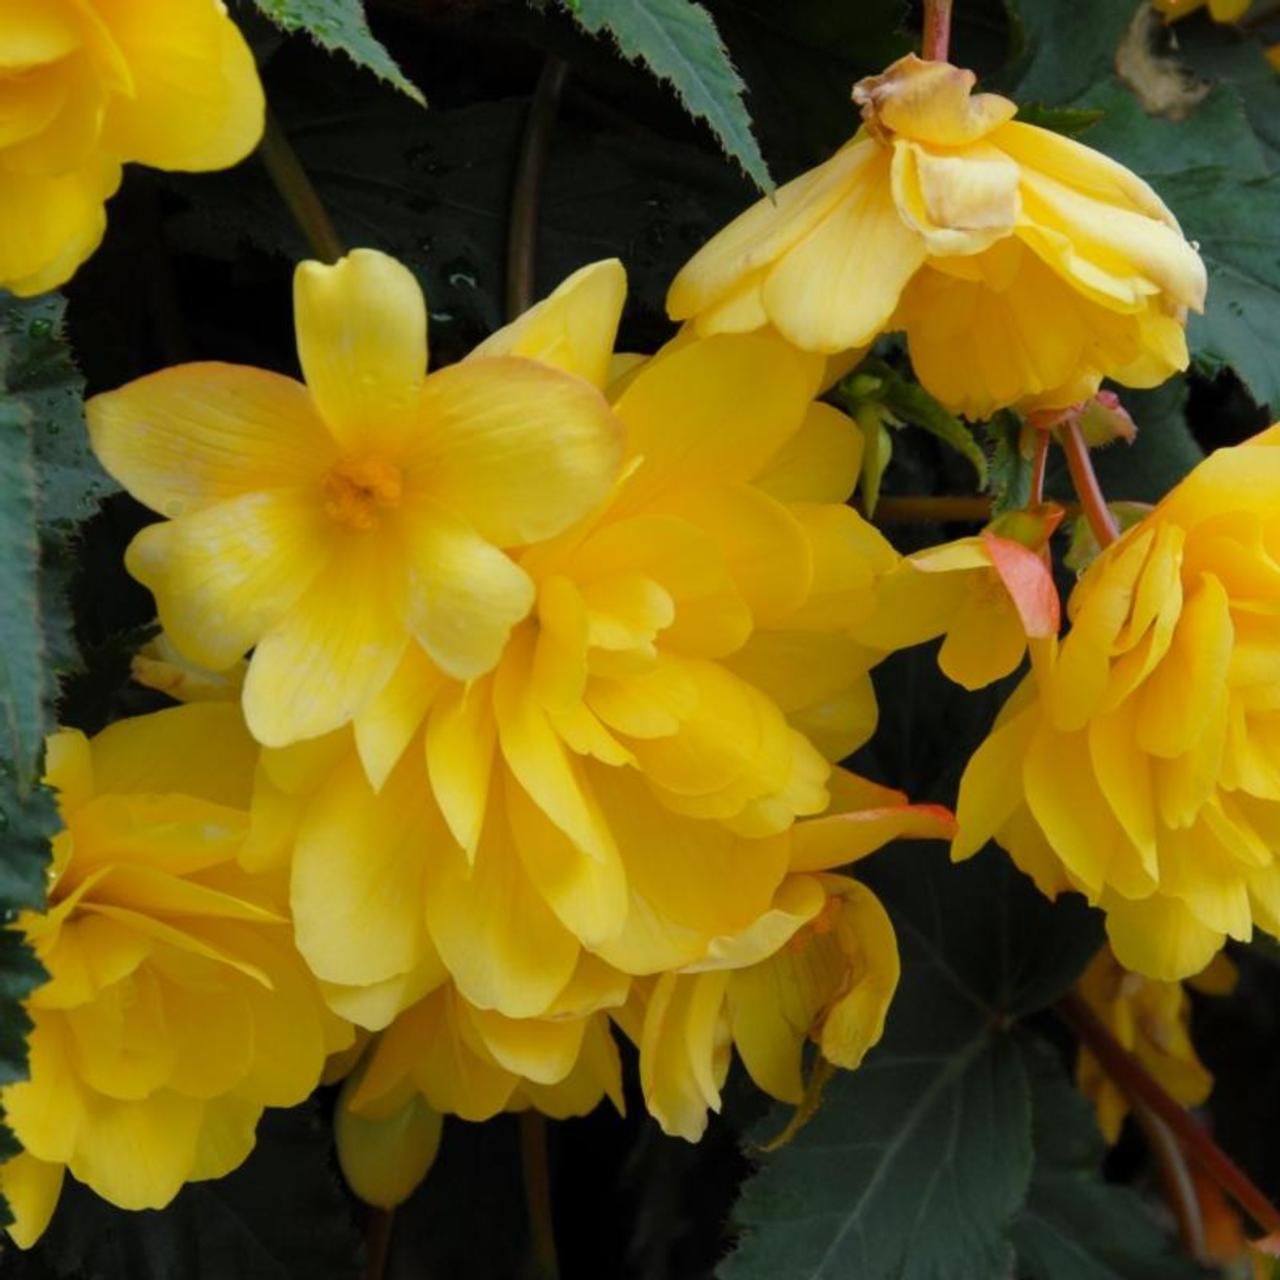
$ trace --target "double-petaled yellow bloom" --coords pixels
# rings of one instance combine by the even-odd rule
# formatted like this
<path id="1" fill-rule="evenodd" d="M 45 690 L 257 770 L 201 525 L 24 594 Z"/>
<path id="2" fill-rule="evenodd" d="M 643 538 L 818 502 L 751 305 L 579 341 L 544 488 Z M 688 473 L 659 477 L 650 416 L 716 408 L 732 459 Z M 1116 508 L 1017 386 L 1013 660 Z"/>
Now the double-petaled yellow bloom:
<path id="1" fill-rule="evenodd" d="M 1128 971 L 1117 962 L 1109 947 L 1102 947 L 1077 984 L 1080 995 L 1116 1038 L 1177 1101 L 1189 1107 L 1204 1103 L 1213 1088 L 1213 1077 L 1199 1060 L 1190 1036 L 1190 1001 L 1183 982 L 1162 982 Z M 1128 1099 L 1087 1049 L 1080 1047 L 1075 1075 L 1078 1087 L 1093 1103 L 1100 1128 L 1108 1144 L 1115 1144 L 1130 1108 Z M 1188 979 L 1186 984 L 1205 994 L 1224 995 L 1234 988 L 1236 973 L 1226 954 L 1219 954 L 1205 971 Z"/>
<path id="2" fill-rule="evenodd" d="M 249 1154 L 263 1107 L 298 1104 L 318 1084 L 326 1053 L 350 1041 L 352 1033 L 326 1010 L 293 943 L 274 882 L 246 874 L 237 861 L 250 828 L 248 808 L 257 751 L 235 706 L 208 702 L 118 722 L 91 740 L 68 729 L 48 741 L 48 782 L 57 788 L 64 829 L 54 838 L 48 910 L 24 913 L 17 922 L 51 976 L 31 997 L 30 1079 L 0 1091 L 4 1112 L 25 1152 L 0 1167 L 0 1184 L 17 1220 L 9 1231 L 24 1248 L 42 1233 L 56 1204 L 65 1169 L 111 1203 L 130 1209 L 163 1207 L 186 1181 L 216 1178 L 235 1168 Z"/>
<path id="3" fill-rule="evenodd" d="M 1207 280 L 1202 262 L 1180 232 L 1175 218 L 1146 183 L 1115 162 L 1069 138 L 1014 120 L 1015 103 L 993 94 L 972 95 L 973 73 L 909 55 L 853 91 L 865 122 L 863 130 L 830 160 L 763 200 L 720 232 L 679 272 L 668 297 L 669 312 L 704 334 L 772 329 L 805 351 L 832 353 L 863 347 L 883 331 L 904 330 L 920 383 L 953 410 L 978 419 L 1015 402 L 1026 408 L 1062 407 L 1089 398 L 1105 376 L 1133 386 L 1154 386 L 1188 363 L 1183 327 L 1187 308 L 1201 309 Z"/>
<path id="4" fill-rule="evenodd" d="M 514 626 L 534 607 L 535 584 L 504 550 L 555 535 L 598 503 L 613 482 L 621 453 L 621 434 L 601 394 L 586 381 L 516 356 L 476 360 L 426 375 L 427 311 L 420 288 L 405 267 L 374 251 L 356 251 L 333 267 L 304 263 L 294 279 L 298 347 L 306 382 L 226 363 L 185 365 L 152 375 L 87 403 L 92 442 L 104 465 L 135 497 L 168 519 L 143 530 L 128 549 L 126 565 L 154 593 L 165 630 L 182 655 L 203 667 L 222 671 L 253 648 L 244 691 L 245 717 L 258 740 L 273 747 L 324 734 L 366 711 L 402 665 L 418 657 L 463 682 L 476 679 L 494 667 Z"/>
<path id="5" fill-rule="evenodd" d="M 1215 452 L 1088 568 L 1069 601 L 1071 628 L 1065 639 L 1032 643 L 1033 672 L 1009 700 L 989 738 L 971 760 L 961 784 L 955 857 L 969 856 L 993 836 L 1047 894 L 1076 889 L 1104 908 L 1113 951 L 1123 967 L 1169 982 L 1201 971 L 1229 937 L 1247 940 L 1255 926 L 1280 933 L 1280 491 L 1280 429 L 1274 428 L 1244 445 Z"/>
<path id="6" fill-rule="evenodd" d="M 1223 23 L 1237 22 L 1250 7 L 1252 0 L 1152 0 L 1153 7 L 1170 21 L 1184 17 L 1206 6 L 1213 21 Z"/>
<path id="7" fill-rule="evenodd" d="M 342 1012 L 376 1028 L 448 973 L 469 1002 L 514 1018 L 537 1017 L 555 1002 L 587 949 L 626 974 L 649 974 L 697 962 L 715 938 L 736 934 L 768 910 L 788 868 L 787 830 L 796 818 L 828 809 L 831 765 L 870 734 L 876 709 L 866 671 L 874 657 L 847 634 L 870 607 L 872 581 L 897 558 L 876 532 L 841 502 L 857 476 L 856 428 L 838 412 L 811 402 L 821 364 L 770 338 L 726 336 L 683 343 L 628 375 L 612 406 L 626 433 L 625 473 L 607 502 L 564 534 L 519 553 L 519 568 L 536 585 L 536 609 L 516 626 L 493 674 L 467 683 L 450 678 L 412 648 L 384 692 L 354 721 L 354 752 L 345 737 L 266 757 L 259 807 L 266 831 L 279 814 L 293 814 L 292 901 L 300 947 Z M 476 366 L 513 350 L 605 378 L 625 281 L 616 263 L 590 267 L 479 353 Z"/>
<path id="8" fill-rule="evenodd" d="M 6 0 L 0 40 L 0 287 L 23 295 L 43 292 L 65 282 L 100 243 L 106 226 L 105 202 L 119 187 L 122 163 L 137 162 L 163 169 L 197 171 L 226 168 L 242 159 L 257 143 L 263 129 L 264 99 L 251 53 L 220 0 Z"/>

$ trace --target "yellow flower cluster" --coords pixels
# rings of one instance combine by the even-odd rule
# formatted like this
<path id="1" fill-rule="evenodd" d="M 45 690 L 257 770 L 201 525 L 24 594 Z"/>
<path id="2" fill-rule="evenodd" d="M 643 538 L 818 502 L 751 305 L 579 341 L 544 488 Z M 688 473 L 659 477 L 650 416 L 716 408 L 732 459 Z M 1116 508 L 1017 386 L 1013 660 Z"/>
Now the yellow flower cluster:
<path id="1" fill-rule="evenodd" d="M 668 306 L 684 329 L 651 358 L 614 353 L 627 280 L 616 260 L 591 264 L 457 365 L 427 372 L 428 308 L 408 269 L 370 249 L 296 271 L 295 315 L 302 380 L 215 362 L 163 370 L 89 402 L 90 438 L 105 468 L 158 517 L 128 547 L 127 569 L 152 591 L 165 635 L 136 659 L 135 674 L 187 705 L 112 726 L 90 742 L 71 730 L 50 739 L 48 772 L 63 811 L 48 909 L 20 921 L 52 977 L 32 998 L 32 1077 L 1 1097 L 25 1153 L 0 1170 L 23 1246 L 48 1223 L 65 1170 L 124 1207 L 163 1206 L 184 1181 L 222 1175 L 247 1156 L 259 1114 L 346 1074 L 335 1124 L 342 1167 L 359 1195 L 383 1206 L 404 1200 L 432 1163 L 445 1113 L 479 1121 L 507 1109 L 571 1116 L 623 1097 L 615 1027 L 637 1046 L 645 1105 L 667 1131 L 695 1140 L 716 1108 L 733 1050 L 762 1090 L 799 1104 L 807 1040 L 831 1064 L 854 1069 L 880 1037 L 900 973 L 893 924 L 873 893 L 841 869 L 899 837 L 951 838 L 964 857 L 995 836 L 1047 893 L 1076 888 L 1105 908 L 1117 962 L 1169 981 L 1203 968 L 1227 936 L 1280 926 L 1278 680 L 1280 453 L 1273 435 L 1214 457 L 1091 567 L 1073 594 L 1066 640 L 1045 548 L 1059 513 L 1041 508 L 905 560 L 847 504 L 861 470 L 862 433 L 819 394 L 881 332 L 903 330 L 921 383 L 963 414 L 1070 407 L 1107 378 L 1149 387 L 1186 365 L 1185 312 L 1203 305 L 1205 269 L 1153 191 L 1088 147 L 1014 120 L 1015 107 L 949 64 L 906 58 L 854 88 L 865 126 L 836 156 L 726 227 L 673 281 Z M 0 236 L 0 279 L 30 291 L 62 280 L 95 244 L 121 159 L 194 167 L 230 163 L 257 138 L 262 101 L 247 53 L 217 1 L 16 0 L 26 26 L 0 60 L 24 125 L 0 137 L 0 218 L 49 232 L 41 244 Z M 869 670 L 890 650 L 942 636 L 942 670 L 971 689 L 1013 672 L 1030 646 L 1034 667 L 965 775 L 958 819 L 838 767 L 877 724 Z M 190 74 L 149 80 L 159 48 L 190 52 Z M 68 105 L 96 95 L 91 129 Z"/>

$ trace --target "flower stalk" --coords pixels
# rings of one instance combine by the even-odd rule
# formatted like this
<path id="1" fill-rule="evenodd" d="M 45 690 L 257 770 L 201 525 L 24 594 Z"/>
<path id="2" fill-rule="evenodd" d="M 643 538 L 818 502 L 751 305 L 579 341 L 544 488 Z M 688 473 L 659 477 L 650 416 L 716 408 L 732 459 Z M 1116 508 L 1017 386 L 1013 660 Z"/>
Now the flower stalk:
<path id="1" fill-rule="evenodd" d="M 952 0 L 926 0 L 922 46 L 922 57 L 930 61 L 947 61 L 949 52 Z"/>
<path id="2" fill-rule="evenodd" d="M 1081 509 L 1100 548 L 1104 549 L 1116 541 L 1119 535 L 1118 526 L 1107 505 L 1089 456 L 1088 448 L 1076 416 L 1070 415 L 1058 426 L 1059 440 L 1062 445 L 1073 484 L 1081 503 Z"/>
<path id="3" fill-rule="evenodd" d="M 1207 1132 L 1150 1074 L 1115 1038 L 1104 1024 L 1077 993 L 1072 992 L 1059 1001 L 1054 1009 L 1066 1025 L 1089 1050 L 1135 1107 L 1143 1106 L 1172 1130 L 1188 1155 L 1269 1235 L 1280 1230 L 1280 1212 L 1251 1180 L 1213 1140 Z"/>
<path id="4" fill-rule="evenodd" d="M 534 1280 L 558 1280 L 560 1275 L 553 1224 L 546 1117 L 532 1108 L 520 1113 L 520 1136 L 525 1195 L 530 1236 L 530 1258 Z"/>
<path id="5" fill-rule="evenodd" d="M 344 256 L 345 250 L 327 211 L 276 117 L 268 110 L 259 154 L 272 182 L 315 257 L 321 261 L 332 264 Z"/>

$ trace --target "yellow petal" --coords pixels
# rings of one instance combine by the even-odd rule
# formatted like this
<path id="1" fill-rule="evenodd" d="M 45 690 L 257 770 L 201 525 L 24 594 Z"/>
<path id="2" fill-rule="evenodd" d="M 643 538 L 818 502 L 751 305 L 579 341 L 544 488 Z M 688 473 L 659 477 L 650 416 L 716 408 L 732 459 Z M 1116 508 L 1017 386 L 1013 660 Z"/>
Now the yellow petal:
<path id="1" fill-rule="evenodd" d="M 921 235 L 931 256 L 976 255 L 1012 233 L 1020 210 L 1018 166 L 994 146 L 977 144 L 953 154 L 937 154 L 917 144 L 902 139 L 893 145 L 892 182 L 896 206 L 905 223 Z"/>
<path id="2" fill-rule="evenodd" d="M 674 320 L 688 319 L 721 300 L 747 275 L 774 261 L 802 239 L 846 196 L 853 183 L 865 180 L 863 174 L 880 150 L 873 140 L 867 139 L 841 149 L 829 160 L 762 199 L 719 232 L 683 268 L 672 283 L 666 309 Z"/>
<path id="3" fill-rule="evenodd" d="M 552 1085 L 565 1079 L 576 1062 L 588 1023 L 585 1018 L 570 1019 L 508 1018 L 494 1011 L 465 1006 L 463 1012 L 487 1050 L 502 1067 L 534 1083 Z"/>
<path id="4" fill-rule="evenodd" d="M 406 758 L 376 796 L 354 757 L 348 759 L 310 802 L 299 830 L 293 858 L 291 900 L 298 947 L 318 977 L 343 985 L 361 985 L 386 981 L 413 969 L 426 948 L 423 885 L 428 843 L 435 829 L 421 783 L 421 761 Z"/>
<path id="5" fill-rule="evenodd" d="M 467 359 L 509 355 L 530 358 L 575 374 L 603 390 L 610 381 L 614 342 L 627 291 L 626 271 L 617 258 L 591 263 L 570 275 L 548 296 L 476 347 Z"/>
<path id="6" fill-rule="evenodd" d="M 406 1201 L 426 1175 L 437 1156 L 444 1118 L 416 1094 L 388 1117 L 368 1118 L 352 1110 L 345 1102 L 352 1086 L 349 1082 L 340 1100 L 335 1115 L 335 1135 L 338 1157 L 345 1178 L 354 1193 L 367 1203 L 389 1210 Z"/>
<path id="7" fill-rule="evenodd" d="M 317 478 L 338 455 L 303 385 L 280 375 L 237 365 L 207 363 L 178 366 L 137 380 L 116 391 L 95 396 L 85 404 L 92 445 L 104 467 L 141 502 L 170 519 L 202 509 L 215 502 L 259 490 L 298 487 Z"/>
<path id="8" fill-rule="evenodd" d="M 885 329 L 905 286 L 925 261 L 927 248 L 921 235 L 903 222 L 893 199 L 888 152 L 875 157 L 846 199 L 772 270 L 764 286 L 764 306 L 778 333 L 803 350 L 830 353 L 866 345 Z"/>
<path id="9" fill-rule="evenodd" d="M 120 1101 L 98 1098 L 94 1101 L 92 1121 L 83 1128 L 68 1167 L 74 1176 L 114 1206 L 130 1210 L 163 1208 L 174 1198 L 193 1168 L 205 1104 L 163 1090 L 142 1101 Z"/>
<path id="10" fill-rule="evenodd" d="M 409 524 L 409 554 L 408 622 L 421 646 L 445 673 L 459 680 L 471 680 L 496 666 L 513 627 L 528 614 L 535 600 L 535 587 L 526 572 L 462 520 L 444 509 L 425 505 L 412 514 Z"/>
<path id="11" fill-rule="evenodd" d="M 349 450 L 364 452 L 402 447 L 421 421 L 421 401 L 427 361 L 427 310 L 421 288 L 410 271 L 390 257 L 374 250 L 357 249 L 332 266 L 304 261 L 295 272 L 294 303 L 299 355 L 306 381 L 318 409 L 339 443 Z"/>
<path id="12" fill-rule="evenodd" d="M 353 723 L 356 746 L 366 773 L 375 790 L 379 790 L 400 760 L 446 682 L 446 678 L 415 644 L 406 649 L 393 676 L 356 716 Z"/>
<path id="13" fill-rule="evenodd" d="M 461 994 L 473 1004 L 517 1018 L 543 1014 L 570 979 L 578 962 L 580 944 L 550 910 L 529 878 L 512 846 L 503 813 L 494 805 L 471 866 L 458 848 L 433 850 L 426 900 L 426 913 L 432 937 Z"/>
<path id="14" fill-rule="evenodd" d="M 426 762 L 435 798 L 450 832 L 470 858 L 474 858 L 486 813 L 496 740 L 496 728 L 492 704 L 492 683 L 487 679 L 468 685 L 450 684 L 432 708 L 426 734 Z"/>
<path id="15" fill-rule="evenodd" d="M 389 1034 L 407 1036 L 413 1056 L 413 1079 L 431 1107 L 473 1121 L 487 1120 L 505 1107 L 517 1084 L 517 1077 L 503 1069 L 489 1056 L 477 1038 L 468 1038 L 461 1023 L 456 994 L 447 988 L 428 997 L 394 1025 Z"/>
<path id="16" fill-rule="evenodd" d="M 972 94 L 977 79 L 974 73 L 942 61 L 925 60 L 908 53 L 879 75 L 865 78 L 855 85 L 853 96 L 872 132 L 898 134 L 943 146 L 958 146 L 975 142 L 1015 115 L 1016 104 L 996 94 Z"/>
<path id="17" fill-rule="evenodd" d="M 65 1169 L 63 1164 L 43 1162 L 24 1152 L 19 1152 L 0 1165 L 0 1191 L 14 1219 L 5 1229 L 19 1249 L 29 1249 L 43 1234 L 51 1219 L 60 1197 Z"/>
<path id="18" fill-rule="evenodd" d="M 950 623 L 938 657 L 940 669 L 952 680 L 969 690 L 981 689 L 1016 670 L 1026 652 L 1026 636 L 1023 623 L 1008 594 L 986 595 L 971 589 L 970 593 Z"/>
<path id="19" fill-rule="evenodd" d="M 0 39 L 0 66 L 8 72 L 39 66 L 60 59 L 80 48 L 84 38 L 83 29 L 74 8 L 60 0 L 14 0 L 7 8 L 4 34 Z"/>
<path id="20" fill-rule="evenodd" d="M 780 501 L 844 503 L 853 492 L 861 471 L 864 438 L 854 422 L 845 414 L 821 401 L 808 406 L 801 428 L 788 439 L 753 481 L 754 485 Z"/>
<path id="21" fill-rule="evenodd" d="M 121 177 L 120 163 L 97 156 L 81 168 L 61 174 L 6 172 L 0 191 L 0 284 L 20 296 L 33 296 L 62 285 L 97 248 L 106 230 L 105 201 L 117 190 Z"/>
<path id="22" fill-rule="evenodd" d="M 1201 971 L 1224 944 L 1223 934 L 1207 927 L 1178 899 L 1160 893 L 1138 901 L 1129 901 L 1112 894 L 1105 902 L 1107 935 L 1117 960 L 1126 968 L 1161 981 L 1178 981 Z"/>
<path id="23" fill-rule="evenodd" d="M 344 724 L 360 712 L 392 677 L 410 640 L 404 619 L 406 585 L 402 567 L 376 539 L 357 537 L 339 546 L 330 562 L 282 618 L 267 630 L 252 655 L 243 695 L 244 714 L 252 733 L 263 745 L 279 747 L 301 739 L 318 737 Z"/>
<path id="24" fill-rule="evenodd" d="M 751 481 L 801 427 L 813 396 L 809 365 L 783 342 L 769 337 L 728 335 L 694 341 L 643 367 L 614 406 L 626 426 L 629 456 L 642 460 L 619 500 L 619 510 L 634 511 L 650 497 L 684 489 Z"/>
<path id="25" fill-rule="evenodd" d="M 217 504 L 176 521 L 147 526 L 134 538 L 125 555 L 128 571 L 154 593 L 162 625 L 186 657 L 213 670 L 227 669 L 293 607 L 328 561 L 331 545 L 322 512 L 299 494 L 277 491 L 246 494 Z"/>
<path id="26" fill-rule="evenodd" d="M 7 1121 L 25 1151 L 39 1159 L 53 1163 L 65 1163 L 70 1159 L 83 1131 L 93 1122 L 86 1109 L 89 1100 L 80 1082 L 71 1056 L 72 1046 L 66 1020 L 61 1014 L 37 1011 L 33 1017 L 34 1027 L 28 1039 L 29 1079 L 9 1085 L 4 1089 L 3 1100 Z"/>
<path id="27" fill-rule="evenodd" d="M 264 1109 L 260 1104 L 231 1095 L 206 1102 L 189 1180 L 198 1181 L 221 1178 L 238 1168 L 247 1159 L 255 1144 L 257 1124 Z"/>
<path id="28" fill-rule="evenodd" d="M 227 168 L 244 158 L 257 144 L 262 134 L 265 102 L 251 51 L 234 23 L 221 7 L 199 0 L 107 0 L 102 14 L 131 74 L 133 93 L 113 96 L 104 125 L 104 143 L 121 158 L 164 169 L 198 171 Z"/>
<path id="29" fill-rule="evenodd" d="M 582 379 L 528 359 L 498 356 L 455 364 L 432 375 L 424 387 L 420 410 L 423 427 L 408 460 L 414 482 L 424 495 L 471 524 L 484 537 L 498 546 L 516 546 L 552 537 L 582 517 L 606 497 L 614 483 L 622 458 L 622 430 L 600 391 Z"/>

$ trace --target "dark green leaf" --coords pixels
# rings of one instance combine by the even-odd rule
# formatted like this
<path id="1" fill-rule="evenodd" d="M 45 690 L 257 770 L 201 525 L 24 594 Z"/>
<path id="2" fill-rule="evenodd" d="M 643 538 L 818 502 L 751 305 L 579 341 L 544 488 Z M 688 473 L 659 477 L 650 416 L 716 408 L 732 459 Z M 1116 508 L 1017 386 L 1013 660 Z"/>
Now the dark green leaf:
<path id="1" fill-rule="evenodd" d="M 888 366 L 880 367 L 880 362 L 875 362 L 877 375 L 882 377 L 881 401 L 894 417 L 928 432 L 965 457 L 974 467 L 980 488 L 985 488 L 987 481 L 987 459 L 968 426 L 944 407 L 920 385 L 906 378 Z"/>
<path id="2" fill-rule="evenodd" d="M 1042 1046 L 1026 1042 L 1022 1047 L 1032 1093 L 1035 1169 L 1026 1203 L 1014 1224 L 1013 1238 L 1019 1261 L 1019 1274 L 1030 1280 L 1191 1280 L 1211 1274 L 1180 1253 L 1168 1234 L 1156 1222 L 1148 1205 L 1132 1189 L 1104 1184 L 1099 1173 L 1105 1149 L 1088 1102 L 1069 1082 L 1059 1061 Z"/>
<path id="3" fill-rule="evenodd" d="M 719 1271 L 726 1280 L 799 1280 L 855 1276 L 860 1280 L 968 1280 L 1007 1274 L 1013 1257 L 1006 1233 L 1024 1198 L 1031 1169 L 1030 1095 L 1019 1051 L 1007 1029 L 1013 1018 L 1044 1006 L 1071 984 L 1099 942 L 1095 920 L 1078 899 L 1052 905 L 996 850 L 955 868 L 937 846 L 901 845 L 865 864 L 864 878 L 881 897 L 897 928 L 904 972 L 883 1039 L 858 1072 L 836 1074 L 816 1118 L 763 1166 L 746 1188 L 735 1217 L 743 1231 L 741 1246 Z M 773 1116 L 760 1133 L 777 1133 L 779 1117 Z"/>
<path id="4" fill-rule="evenodd" d="M 79 1280 L 255 1280 L 358 1280 L 361 1248 L 349 1205 L 331 1162 L 329 1126 L 308 1106 L 285 1112 L 268 1110 L 259 1126 L 258 1143 L 245 1165 L 227 1177 L 213 1182 L 187 1184 L 165 1211 L 127 1212 L 113 1208 L 69 1177 L 53 1222 L 39 1249 L 57 1274 Z"/>
<path id="5" fill-rule="evenodd" d="M 1001 412 L 982 426 L 990 447 L 989 476 L 993 515 L 1024 508 L 1030 500 L 1032 467 L 1031 460 L 1024 455 L 1021 448 L 1022 425 L 1013 413 Z"/>
<path id="6" fill-rule="evenodd" d="M 578 21 L 594 35 L 606 30 L 616 41 L 623 57 L 642 60 L 656 76 L 672 85 L 691 114 L 706 121 L 727 151 L 762 190 L 771 191 L 774 185 L 752 130 L 750 117 L 743 101 L 744 86 L 733 66 L 714 23 L 704 7 L 693 0 L 580 0 L 570 9 Z"/>
<path id="7" fill-rule="evenodd" d="M 406 77 L 386 50 L 369 29 L 362 0 L 254 0 L 259 9 L 282 29 L 291 32 L 305 31 L 328 50 L 341 52 L 420 103 L 425 102 L 421 91 Z"/>

